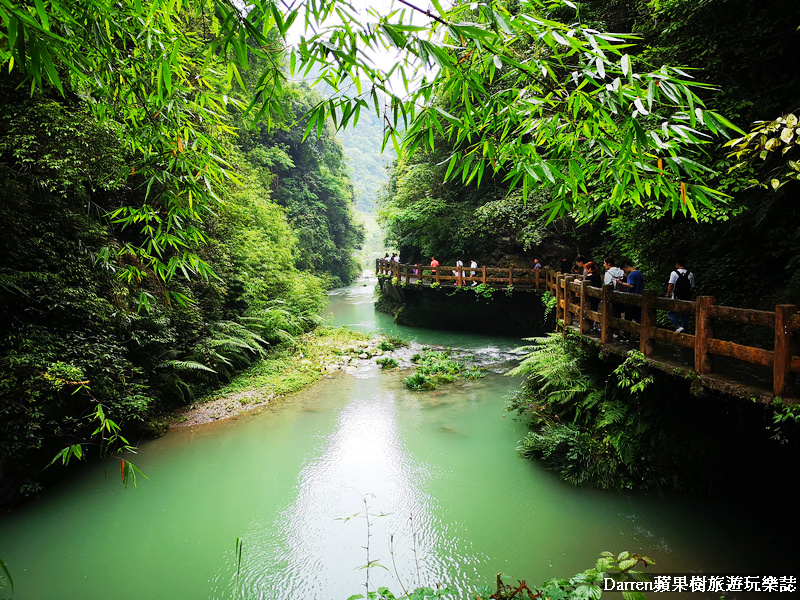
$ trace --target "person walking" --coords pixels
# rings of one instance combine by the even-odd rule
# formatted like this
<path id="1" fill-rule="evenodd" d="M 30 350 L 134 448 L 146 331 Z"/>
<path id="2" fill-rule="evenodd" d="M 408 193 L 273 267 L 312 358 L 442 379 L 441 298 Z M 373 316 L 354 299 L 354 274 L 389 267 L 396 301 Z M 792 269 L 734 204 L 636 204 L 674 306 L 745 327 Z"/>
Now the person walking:
<path id="1" fill-rule="evenodd" d="M 463 262 L 459 257 L 456 262 L 456 269 L 452 271 L 454 276 L 458 278 L 460 273 L 463 278 Z M 456 283 L 456 285 L 461 285 L 458 283 Z"/>
<path id="2" fill-rule="evenodd" d="M 682 300 L 692 300 L 694 295 L 695 279 L 693 274 L 687 268 L 687 262 L 685 258 L 678 258 L 675 262 L 675 268 L 670 274 L 667 289 L 667 297 Z M 677 333 L 682 333 L 688 329 L 689 314 L 685 312 L 681 313 L 680 317 L 674 312 L 668 310 L 668 316 Z"/>
<path id="3" fill-rule="evenodd" d="M 475 268 L 476 270 L 478 266 L 477 261 L 471 260 L 470 265 L 470 277 L 474 278 L 476 273 Z M 474 281 L 473 281 L 471 285 L 476 287 L 477 283 L 478 282 Z"/>

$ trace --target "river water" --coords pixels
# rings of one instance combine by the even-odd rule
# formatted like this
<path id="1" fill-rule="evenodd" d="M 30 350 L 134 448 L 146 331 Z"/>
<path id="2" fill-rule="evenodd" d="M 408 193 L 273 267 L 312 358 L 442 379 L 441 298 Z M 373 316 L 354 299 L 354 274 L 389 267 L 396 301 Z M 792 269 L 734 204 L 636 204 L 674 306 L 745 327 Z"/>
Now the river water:
<path id="1" fill-rule="evenodd" d="M 462 598 L 476 585 L 492 583 L 498 571 L 536 583 L 555 576 L 569 576 L 590 567 L 601 551 L 637 551 L 655 558 L 662 572 L 788 573 L 798 557 L 777 516 L 766 514 L 770 499 L 749 511 L 727 501 L 576 489 L 513 451 L 526 427 L 503 413 L 503 405 L 520 381 L 492 371 L 485 379 L 448 385 L 431 392 L 410 392 L 401 385 L 404 374 L 369 366 L 352 375 L 338 374 L 257 413 L 198 427 L 170 431 L 164 438 L 142 444 L 135 462 L 148 476 L 134 489 L 120 486 L 118 461 L 88 466 L 41 498 L 0 519 L 0 554 L 15 579 L 14 599 L 213 599 L 341 600 L 384 584 L 399 594 L 405 586 L 446 584 Z M 494 363 L 495 372 L 508 368 L 519 340 L 401 328 L 372 308 L 374 278 L 331 294 L 331 321 L 355 329 L 396 334 L 415 342 L 463 348 Z M 235 552 L 236 538 L 242 539 L 241 566 Z"/>

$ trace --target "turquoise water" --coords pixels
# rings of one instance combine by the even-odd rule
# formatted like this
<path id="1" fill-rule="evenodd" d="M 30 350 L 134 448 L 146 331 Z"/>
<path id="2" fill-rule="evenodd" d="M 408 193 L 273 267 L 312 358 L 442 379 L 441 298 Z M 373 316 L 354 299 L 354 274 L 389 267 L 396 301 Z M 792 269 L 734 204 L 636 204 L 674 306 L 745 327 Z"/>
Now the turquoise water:
<path id="1" fill-rule="evenodd" d="M 798 556 L 774 517 L 757 519 L 765 510 L 742 511 L 720 502 L 578 489 L 566 485 L 535 463 L 518 457 L 513 450 L 525 427 L 502 413 L 506 398 L 520 382 L 493 372 L 483 380 L 458 383 L 429 392 L 413 393 L 402 387 L 402 374 L 369 366 L 352 375 L 337 375 L 255 413 L 199 427 L 173 430 L 163 438 L 142 444 L 134 462 L 149 476 L 136 490 L 123 488 L 117 460 L 86 467 L 65 483 L 0 520 L 0 554 L 15 579 L 14 599 L 108 599 L 249 598 L 285 600 L 341 599 L 385 584 L 398 593 L 406 586 L 446 584 L 464 596 L 472 586 L 493 582 L 498 571 L 536 583 L 553 576 L 568 576 L 591 566 L 601 550 L 634 550 L 656 558 L 662 571 L 786 572 Z M 357 329 L 389 331 L 420 343 L 466 347 L 478 355 L 506 357 L 516 340 L 396 328 L 388 317 L 373 313 L 370 283 L 336 291 L 331 298 L 331 321 Z M 242 564 L 237 578 L 236 538 L 243 541 Z"/>

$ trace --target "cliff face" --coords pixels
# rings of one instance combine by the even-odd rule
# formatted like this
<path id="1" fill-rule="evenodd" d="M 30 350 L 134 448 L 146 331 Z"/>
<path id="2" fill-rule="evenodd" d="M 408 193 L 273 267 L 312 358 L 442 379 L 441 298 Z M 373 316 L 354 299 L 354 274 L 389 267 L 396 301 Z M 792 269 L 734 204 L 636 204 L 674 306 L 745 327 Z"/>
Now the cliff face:
<path id="1" fill-rule="evenodd" d="M 544 305 L 540 293 L 527 291 L 508 291 L 496 288 L 490 295 L 476 293 L 472 287 L 446 287 L 432 288 L 428 286 L 406 285 L 392 285 L 390 279 L 379 279 L 381 295 L 375 306 L 377 310 L 393 315 L 396 323 L 408 326 L 447 330 L 454 330 L 523 338 L 543 335 L 545 331 L 552 330 L 552 323 L 546 322 Z"/>

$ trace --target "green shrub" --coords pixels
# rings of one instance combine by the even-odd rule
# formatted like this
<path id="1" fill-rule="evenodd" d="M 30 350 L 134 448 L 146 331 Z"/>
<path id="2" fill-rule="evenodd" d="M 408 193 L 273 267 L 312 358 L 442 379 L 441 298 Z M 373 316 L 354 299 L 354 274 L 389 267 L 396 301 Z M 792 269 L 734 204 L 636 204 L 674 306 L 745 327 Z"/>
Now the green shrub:
<path id="1" fill-rule="evenodd" d="M 385 336 L 379 343 L 378 347 L 383 351 L 391 351 L 399 347 L 406 347 L 409 345 L 408 341 L 398 337 L 394 336 Z"/>
<path id="2" fill-rule="evenodd" d="M 403 384 L 409 389 L 418 391 L 421 390 L 431 390 L 436 388 L 436 386 L 431 379 L 431 378 L 419 372 L 416 372 L 411 375 L 403 379 Z"/>

